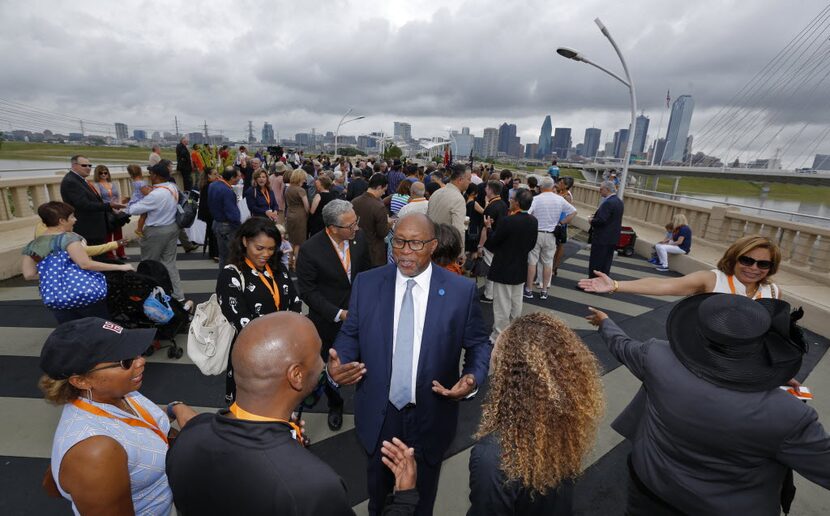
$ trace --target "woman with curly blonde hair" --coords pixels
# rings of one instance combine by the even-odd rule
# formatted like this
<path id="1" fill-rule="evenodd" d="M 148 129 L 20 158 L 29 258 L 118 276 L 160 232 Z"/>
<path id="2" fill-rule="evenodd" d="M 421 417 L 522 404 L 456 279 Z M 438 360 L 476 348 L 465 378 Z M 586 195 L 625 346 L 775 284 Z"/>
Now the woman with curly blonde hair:
<path id="1" fill-rule="evenodd" d="M 471 507 L 467 515 L 563 515 L 571 513 L 572 480 L 581 473 L 584 456 L 592 449 L 598 424 L 604 410 L 604 400 L 597 359 L 574 332 L 561 320 L 543 313 L 532 313 L 517 318 L 501 333 L 495 345 L 490 390 L 484 403 L 482 418 L 470 459 Z"/>

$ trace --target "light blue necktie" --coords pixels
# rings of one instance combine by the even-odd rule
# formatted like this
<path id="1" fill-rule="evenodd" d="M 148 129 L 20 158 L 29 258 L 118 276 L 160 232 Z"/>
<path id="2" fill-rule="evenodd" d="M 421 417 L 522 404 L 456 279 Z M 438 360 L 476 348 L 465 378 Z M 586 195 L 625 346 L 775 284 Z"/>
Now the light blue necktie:
<path id="1" fill-rule="evenodd" d="M 416 284 L 415 280 L 409 278 L 400 310 L 396 335 L 396 342 L 393 357 L 391 381 L 389 399 L 396 408 L 401 409 L 412 400 L 411 386 L 414 332 L 414 304 L 412 294 L 412 289 Z"/>

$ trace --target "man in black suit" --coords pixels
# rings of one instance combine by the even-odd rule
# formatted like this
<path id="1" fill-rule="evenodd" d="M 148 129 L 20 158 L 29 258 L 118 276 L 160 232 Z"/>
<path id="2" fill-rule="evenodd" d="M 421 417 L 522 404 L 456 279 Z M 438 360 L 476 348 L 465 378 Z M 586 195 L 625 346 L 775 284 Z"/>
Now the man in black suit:
<path id="1" fill-rule="evenodd" d="M 589 220 L 591 231 L 591 246 L 589 264 L 589 277 L 594 278 L 596 270 L 609 275 L 616 245 L 619 241 L 624 207 L 623 202 L 616 195 L 616 187 L 612 181 L 604 181 L 600 187 L 600 194 L 603 198 L 596 212 Z"/>
<path id="2" fill-rule="evenodd" d="M 509 325 L 511 320 L 520 316 L 522 312 L 524 277 L 527 273 L 528 254 L 535 248 L 538 235 L 538 220 L 527 212 L 532 205 L 533 197 L 531 190 L 521 188 L 516 191 L 515 198 L 511 200 L 511 210 L 514 214 L 501 219 L 497 228 L 485 243 L 485 248 L 493 254 L 492 262 L 486 278 L 493 282 L 493 306 L 494 322 L 490 340 L 494 344 L 500 333 Z M 492 218 L 485 216 L 485 226 L 489 228 L 493 222 Z"/>
<path id="3" fill-rule="evenodd" d="M 61 183 L 60 190 L 62 200 L 74 208 L 77 220 L 73 231 L 86 239 L 88 245 L 98 245 L 106 243 L 107 225 L 107 213 L 113 208 L 121 208 L 125 206 L 117 202 L 105 203 L 102 199 L 96 187 L 86 180 L 92 170 L 92 165 L 86 157 L 79 155 L 71 156 L 71 170 L 64 177 Z"/>
<path id="4" fill-rule="evenodd" d="M 187 147 L 189 140 L 187 136 L 183 136 L 180 140 L 176 147 L 176 167 L 182 177 L 183 185 L 185 191 L 188 192 L 192 190 L 193 184 L 192 172 L 193 170 L 191 155 Z"/>
<path id="5" fill-rule="evenodd" d="M 357 232 L 358 220 L 350 202 L 342 200 L 332 200 L 323 208 L 322 215 L 326 229 L 315 234 L 300 246 L 296 265 L 297 283 L 300 297 L 309 307 L 308 317 L 315 325 L 322 341 L 322 355 L 325 361 L 343 322 L 347 318 L 352 284 L 357 274 L 371 267 L 366 241 L 362 234 Z M 340 430 L 342 424 L 343 400 L 339 393 L 326 382 L 325 387 L 329 407 L 328 424 L 332 431 Z"/>

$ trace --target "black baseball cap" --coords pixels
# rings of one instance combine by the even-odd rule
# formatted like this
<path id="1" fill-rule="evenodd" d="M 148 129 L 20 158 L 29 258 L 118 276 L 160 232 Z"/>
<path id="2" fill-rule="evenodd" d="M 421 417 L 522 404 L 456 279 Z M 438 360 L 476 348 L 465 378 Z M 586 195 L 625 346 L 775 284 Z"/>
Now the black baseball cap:
<path id="1" fill-rule="evenodd" d="M 49 335 L 42 349 L 40 367 L 52 379 L 66 379 L 73 375 L 86 373 L 102 362 L 113 362 L 136 357 L 145 352 L 152 343 L 156 332 L 156 329 L 127 329 L 113 322 L 98 317 L 89 317 L 62 323 Z"/>

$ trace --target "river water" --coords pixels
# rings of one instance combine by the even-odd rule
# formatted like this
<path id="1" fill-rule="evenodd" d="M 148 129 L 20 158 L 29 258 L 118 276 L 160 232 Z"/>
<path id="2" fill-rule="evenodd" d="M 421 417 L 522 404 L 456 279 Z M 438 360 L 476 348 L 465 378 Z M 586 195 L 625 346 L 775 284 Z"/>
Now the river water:
<path id="1" fill-rule="evenodd" d="M 24 177 L 33 177 L 52 176 L 58 173 L 64 173 L 68 171 L 70 164 L 68 159 L 64 161 L 28 160 L 18 160 L 0 159 L 0 179 L 4 179 Z M 104 160 L 106 161 L 91 160 L 94 165 L 104 164 L 114 172 L 119 171 L 126 171 L 126 165 L 132 162 Z"/>

